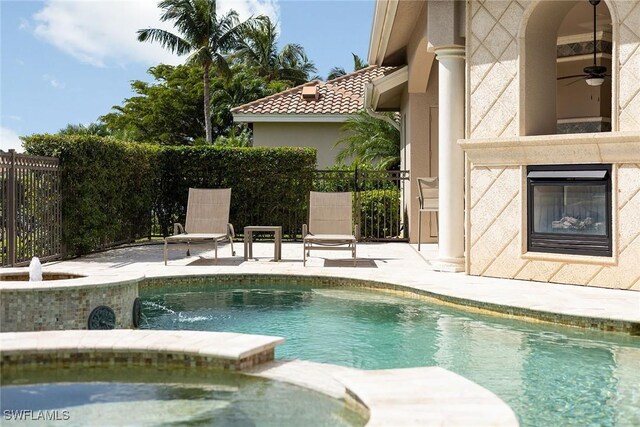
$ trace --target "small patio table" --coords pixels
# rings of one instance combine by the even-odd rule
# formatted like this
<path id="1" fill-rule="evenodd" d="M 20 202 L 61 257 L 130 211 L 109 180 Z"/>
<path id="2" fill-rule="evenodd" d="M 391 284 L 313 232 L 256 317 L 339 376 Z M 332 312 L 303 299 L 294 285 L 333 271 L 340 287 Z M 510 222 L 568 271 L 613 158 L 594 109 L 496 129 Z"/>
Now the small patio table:
<path id="1" fill-rule="evenodd" d="M 274 252 L 274 261 L 281 261 L 282 226 L 244 226 L 244 259 L 247 260 L 253 257 L 252 251 L 253 235 L 254 232 L 273 232 L 274 234 L 275 245 Z"/>

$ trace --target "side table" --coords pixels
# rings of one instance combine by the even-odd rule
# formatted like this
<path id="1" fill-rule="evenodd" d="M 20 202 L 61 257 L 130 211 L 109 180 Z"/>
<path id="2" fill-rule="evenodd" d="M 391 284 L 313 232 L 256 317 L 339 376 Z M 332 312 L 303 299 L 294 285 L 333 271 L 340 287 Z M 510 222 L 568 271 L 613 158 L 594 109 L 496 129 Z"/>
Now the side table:
<path id="1" fill-rule="evenodd" d="M 252 249 L 253 237 L 253 232 L 273 232 L 274 234 L 275 245 L 274 252 L 274 261 L 281 261 L 282 226 L 244 226 L 244 259 L 247 260 L 253 257 Z"/>

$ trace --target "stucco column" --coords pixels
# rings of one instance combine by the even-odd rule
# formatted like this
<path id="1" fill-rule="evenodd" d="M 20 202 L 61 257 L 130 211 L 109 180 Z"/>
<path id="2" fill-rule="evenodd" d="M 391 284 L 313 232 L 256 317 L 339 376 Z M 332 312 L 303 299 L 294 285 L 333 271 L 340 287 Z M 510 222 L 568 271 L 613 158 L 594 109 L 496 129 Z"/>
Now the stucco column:
<path id="1" fill-rule="evenodd" d="M 439 63 L 439 189 L 438 238 L 439 258 L 432 263 L 437 270 L 457 272 L 464 269 L 464 152 L 456 142 L 464 137 L 465 59 L 465 49 L 461 46 L 435 48 L 436 58 Z"/>

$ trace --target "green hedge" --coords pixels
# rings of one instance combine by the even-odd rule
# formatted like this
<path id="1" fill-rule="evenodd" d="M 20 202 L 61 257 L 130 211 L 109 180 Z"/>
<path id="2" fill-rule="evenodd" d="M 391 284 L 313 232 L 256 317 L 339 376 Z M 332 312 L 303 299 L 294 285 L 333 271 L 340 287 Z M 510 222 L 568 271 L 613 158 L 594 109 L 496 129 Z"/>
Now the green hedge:
<path id="1" fill-rule="evenodd" d="M 27 154 L 59 157 L 62 176 L 63 214 L 63 238 L 67 254 L 82 254 L 120 242 L 126 242 L 148 234 L 151 218 L 151 207 L 155 198 L 154 183 L 160 171 L 156 167 L 159 147 L 152 145 L 130 144 L 91 135 L 70 136 L 66 135 L 35 135 L 23 138 Z"/>
<path id="2" fill-rule="evenodd" d="M 132 240 L 149 235 L 153 226 L 154 234 L 169 235 L 173 222 L 184 222 L 188 188 L 232 188 L 231 219 L 238 232 L 246 225 L 265 224 L 282 224 L 284 234 L 296 234 L 304 220 L 307 194 L 310 190 L 316 155 L 315 149 L 286 147 L 270 148 L 228 148 L 212 146 L 190 147 L 163 146 L 121 142 L 108 138 L 88 136 L 34 135 L 24 138 L 24 146 L 28 154 L 59 157 L 62 173 L 64 243 L 68 254 L 82 254 L 121 242 Z"/>
<path id="3" fill-rule="evenodd" d="M 400 191 L 396 188 L 391 189 L 360 191 L 360 221 L 361 235 L 369 237 L 374 237 L 379 239 L 390 238 L 395 238 L 401 235 L 398 228 L 400 216 Z"/>
<path id="4" fill-rule="evenodd" d="M 282 225 L 284 234 L 299 234 L 305 213 L 307 196 L 311 188 L 312 173 L 315 169 L 316 150 L 308 148 L 286 147 L 271 148 L 261 147 L 257 148 L 199 147 L 164 147 L 160 154 L 160 168 L 163 172 L 160 180 L 158 198 L 155 207 L 162 234 L 168 234 L 173 222 L 184 222 L 188 188 L 232 188 L 232 197 L 230 217 L 237 232 L 247 225 Z"/>

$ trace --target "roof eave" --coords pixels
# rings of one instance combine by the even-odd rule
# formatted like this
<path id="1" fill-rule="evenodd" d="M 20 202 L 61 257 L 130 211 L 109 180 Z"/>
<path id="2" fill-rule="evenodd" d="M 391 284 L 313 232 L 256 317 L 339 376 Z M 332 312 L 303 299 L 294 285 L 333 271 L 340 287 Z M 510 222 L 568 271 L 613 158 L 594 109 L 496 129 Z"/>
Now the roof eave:
<path id="1" fill-rule="evenodd" d="M 376 2 L 371 34 L 368 58 L 369 64 L 382 65 L 384 60 L 391 35 L 398 6 L 399 0 L 377 0 Z"/>
<path id="2" fill-rule="evenodd" d="M 285 122 L 314 123 L 320 123 L 324 122 L 329 123 L 339 123 L 344 122 L 353 114 L 251 114 L 233 113 L 233 119 L 235 123 L 251 123 L 264 122 L 281 123 Z"/>
<path id="3" fill-rule="evenodd" d="M 402 86 L 408 84 L 409 74 L 408 66 L 404 66 L 390 74 L 372 80 L 371 85 L 372 85 L 371 108 L 374 110 L 380 110 L 380 105 L 383 95 L 395 91 Z M 389 106 L 385 106 L 384 110 L 393 109 L 400 109 L 399 100 L 397 105 Z"/>

